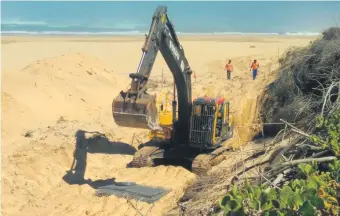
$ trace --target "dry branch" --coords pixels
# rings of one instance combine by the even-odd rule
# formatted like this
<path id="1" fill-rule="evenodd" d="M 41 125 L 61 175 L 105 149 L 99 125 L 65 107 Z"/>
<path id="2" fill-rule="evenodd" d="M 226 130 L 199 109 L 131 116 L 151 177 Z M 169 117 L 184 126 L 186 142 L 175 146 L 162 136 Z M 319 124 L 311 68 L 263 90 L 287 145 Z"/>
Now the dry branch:
<path id="1" fill-rule="evenodd" d="M 297 165 L 301 163 L 307 163 L 318 162 L 318 163 L 334 160 L 338 158 L 334 156 L 328 156 L 330 157 L 316 158 L 310 158 L 295 160 L 287 162 L 282 163 L 280 166 L 277 167 L 281 168 L 287 166 L 292 166 Z"/>

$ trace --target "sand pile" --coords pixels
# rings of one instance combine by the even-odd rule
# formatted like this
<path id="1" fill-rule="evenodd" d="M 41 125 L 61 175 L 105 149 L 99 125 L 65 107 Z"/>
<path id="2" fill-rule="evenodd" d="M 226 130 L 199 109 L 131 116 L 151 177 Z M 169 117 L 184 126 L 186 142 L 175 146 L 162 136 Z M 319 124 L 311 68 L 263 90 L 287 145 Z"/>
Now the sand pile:
<path id="1" fill-rule="evenodd" d="M 4 124 L 5 134 L 13 132 L 17 133 L 19 129 L 17 123 L 20 119 L 20 129 L 24 128 L 30 125 L 44 124 L 48 121 L 55 122 L 59 117 L 63 116 L 70 119 L 87 120 L 91 119 L 98 121 L 94 116 L 98 118 L 107 113 L 114 88 L 116 85 L 116 81 L 112 71 L 102 66 L 102 63 L 93 57 L 81 54 L 69 54 L 48 59 L 37 61 L 19 71 L 3 73 L 3 91 L 2 95 L 6 113 L 4 116 Z M 13 122 L 13 117 L 17 120 Z"/>
<path id="2" fill-rule="evenodd" d="M 80 185 L 70 185 L 62 179 L 71 166 L 77 137 L 75 135 L 79 130 L 84 131 L 88 138 L 94 135 L 88 132 L 98 131 L 105 135 L 99 139 L 95 139 L 87 153 L 85 178 L 94 180 L 111 178 L 115 178 L 119 181 L 130 181 L 151 186 L 163 186 L 172 191 L 153 207 L 150 213 L 155 214 L 165 209 L 163 205 L 167 206 L 175 201 L 181 194 L 187 182 L 193 179 L 194 175 L 180 167 L 166 167 L 162 166 L 154 168 L 130 169 L 126 168 L 136 150 L 131 144 L 133 136 L 135 145 L 144 139 L 142 130 L 129 130 L 125 128 L 119 128 L 114 124 L 111 114 L 111 103 L 114 96 L 124 87 L 117 85 L 113 72 L 97 59 L 91 56 L 77 53 L 65 55 L 38 61 L 26 67 L 19 71 L 5 72 L 2 97 L 3 113 L 3 149 L 7 150 L 2 152 L 2 184 L 3 192 L 2 215 L 9 215 L 42 215 L 53 214 L 64 215 L 72 214 L 81 215 L 103 215 L 113 213 L 117 215 L 135 215 L 136 211 L 124 198 L 108 197 L 94 197 L 95 190 L 86 184 Z M 139 203 L 137 208 L 142 212 L 147 212 L 152 205 Z"/>

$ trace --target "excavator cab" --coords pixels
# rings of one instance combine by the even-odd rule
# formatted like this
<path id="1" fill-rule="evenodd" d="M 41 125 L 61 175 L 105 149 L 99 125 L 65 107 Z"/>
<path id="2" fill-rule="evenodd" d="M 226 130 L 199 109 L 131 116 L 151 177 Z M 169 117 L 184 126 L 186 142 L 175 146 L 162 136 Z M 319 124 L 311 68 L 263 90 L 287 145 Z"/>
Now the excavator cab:
<path id="1" fill-rule="evenodd" d="M 214 148 L 228 138 L 232 130 L 231 121 L 229 113 L 229 103 L 223 98 L 219 98 L 199 97 L 194 100 L 192 106 L 192 113 L 190 121 L 190 146 L 196 148 L 205 149 Z"/>

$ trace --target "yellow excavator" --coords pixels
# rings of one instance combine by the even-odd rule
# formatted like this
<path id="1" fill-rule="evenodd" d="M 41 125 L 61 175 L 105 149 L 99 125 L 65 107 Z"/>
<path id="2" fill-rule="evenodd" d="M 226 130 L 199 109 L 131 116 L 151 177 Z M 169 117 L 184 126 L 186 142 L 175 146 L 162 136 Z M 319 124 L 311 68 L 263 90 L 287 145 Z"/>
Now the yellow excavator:
<path id="1" fill-rule="evenodd" d="M 233 129 L 232 118 L 229 114 L 229 102 L 223 98 L 199 97 L 192 100 L 191 83 L 191 77 L 192 71 L 172 24 L 169 20 L 166 6 L 159 6 L 153 15 L 151 27 L 142 48 L 142 56 L 136 73 L 132 73 L 128 76 L 131 78 L 131 87 L 126 91 L 121 91 L 117 97 L 112 101 L 112 112 L 115 123 L 120 126 L 125 127 L 149 129 L 149 133 L 150 141 L 144 144 L 135 154 L 130 164 L 130 167 L 144 167 L 157 165 L 159 161 L 163 161 L 170 159 L 173 161 L 185 161 L 190 163 L 190 167 L 193 172 L 199 175 L 205 174 L 211 167 L 212 160 L 224 152 L 218 149 L 225 141 L 233 135 Z M 156 101 L 156 97 L 147 93 L 147 85 L 158 51 L 160 51 L 172 74 L 174 79 L 174 86 L 172 96 L 171 110 L 168 106 L 169 93 L 163 94 Z"/>

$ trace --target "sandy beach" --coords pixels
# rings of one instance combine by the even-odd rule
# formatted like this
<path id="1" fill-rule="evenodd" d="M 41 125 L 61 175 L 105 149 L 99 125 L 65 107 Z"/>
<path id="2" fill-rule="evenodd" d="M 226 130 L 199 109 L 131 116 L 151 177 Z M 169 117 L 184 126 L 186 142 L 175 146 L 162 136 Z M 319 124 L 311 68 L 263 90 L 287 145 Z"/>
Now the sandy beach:
<path id="1" fill-rule="evenodd" d="M 188 184 L 196 178 L 194 174 L 181 167 L 169 166 L 160 166 L 152 168 L 124 168 L 130 162 L 138 144 L 147 140 L 147 130 L 134 129 L 118 127 L 113 120 L 111 112 L 111 102 L 121 90 L 126 90 L 130 81 L 128 74 L 136 70 L 141 57 L 141 51 L 144 41 L 144 36 L 123 37 L 19 36 L 2 36 L 2 173 L 2 216 L 75 215 L 90 215 L 94 216 L 111 215 L 119 216 L 128 215 L 136 215 L 137 211 L 126 199 L 114 197 L 94 197 L 94 189 L 87 185 L 69 185 L 62 178 L 71 167 L 76 140 L 75 133 L 80 130 L 88 132 L 97 131 L 106 134 L 107 140 L 98 141 L 98 145 L 108 142 L 111 146 L 109 154 L 92 152 L 88 154 L 85 178 L 98 179 L 115 178 L 119 181 L 130 181 L 145 185 L 166 187 L 171 192 L 152 205 L 139 202 L 137 208 L 144 214 L 158 216 L 173 208 Z M 191 67 L 194 71 L 192 81 L 193 97 L 205 95 L 212 96 L 223 96 L 231 102 L 231 109 L 238 126 L 254 123 L 257 97 L 265 86 L 275 79 L 279 56 L 292 46 L 305 46 L 317 37 L 277 36 L 180 36 L 179 38 Z M 150 93 L 172 88 L 172 76 L 160 52 L 153 67 L 150 84 Z M 257 79 L 253 80 L 249 68 L 253 59 L 258 59 L 260 67 Z M 253 134 L 251 129 L 242 129 L 237 133 L 243 143 L 250 140 Z M 227 80 L 223 67 L 231 59 L 234 67 L 231 80 Z M 137 201 L 130 201 L 135 205 Z"/>

